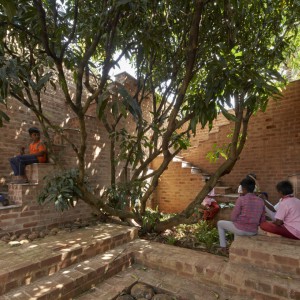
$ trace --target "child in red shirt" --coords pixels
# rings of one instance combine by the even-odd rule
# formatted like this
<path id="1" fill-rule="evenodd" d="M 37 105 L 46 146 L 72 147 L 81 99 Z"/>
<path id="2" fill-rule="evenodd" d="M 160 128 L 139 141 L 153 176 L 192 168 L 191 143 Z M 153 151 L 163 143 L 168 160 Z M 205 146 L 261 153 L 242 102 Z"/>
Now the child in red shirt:
<path id="1" fill-rule="evenodd" d="M 220 207 L 216 201 L 213 197 L 215 197 L 214 188 L 205 198 L 201 204 L 206 208 L 203 212 L 203 220 L 212 220 L 219 211 L 220 209 Z"/>

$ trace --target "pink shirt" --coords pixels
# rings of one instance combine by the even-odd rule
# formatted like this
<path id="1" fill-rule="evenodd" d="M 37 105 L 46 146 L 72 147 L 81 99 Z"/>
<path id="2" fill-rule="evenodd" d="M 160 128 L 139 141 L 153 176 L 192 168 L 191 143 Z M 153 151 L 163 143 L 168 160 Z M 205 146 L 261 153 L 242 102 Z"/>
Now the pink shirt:
<path id="1" fill-rule="evenodd" d="M 298 198 L 292 197 L 285 197 L 287 198 L 283 198 L 278 209 L 278 210 L 275 215 L 275 219 L 278 219 L 284 222 L 284 227 L 291 233 L 296 237 L 300 239 L 300 201 Z"/>

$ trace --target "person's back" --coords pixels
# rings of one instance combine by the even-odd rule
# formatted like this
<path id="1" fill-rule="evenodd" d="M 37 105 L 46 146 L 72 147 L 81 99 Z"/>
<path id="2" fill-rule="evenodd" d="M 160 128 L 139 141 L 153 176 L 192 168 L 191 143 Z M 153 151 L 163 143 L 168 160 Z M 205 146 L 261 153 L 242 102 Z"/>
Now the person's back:
<path id="1" fill-rule="evenodd" d="M 261 222 L 262 216 L 264 213 L 264 201 L 253 193 L 248 193 L 242 196 L 237 199 L 235 208 L 232 213 L 231 218 L 236 227 L 242 230 L 252 232 L 256 232 L 258 227 Z"/>
<path id="2" fill-rule="evenodd" d="M 235 236 L 252 236 L 257 234 L 259 224 L 265 221 L 265 216 L 264 201 L 253 193 L 255 188 L 255 182 L 250 178 L 246 178 L 241 181 L 242 191 L 244 196 L 240 196 L 237 200 L 231 216 L 231 221 L 223 220 L 219 220 L 217 224 L 220 242 L 221 251 L 226 253 L 226 231 L 234 233 Z"/>
<path id="3" fill-rule="evenodd" d="M 280 204 L 277 211 L 275 215 L 275 220 L 271 222 L 263 222 L 260 226 L 262 230 L 288 238 L 293 239 L 300 239 L 300 200 L 293 195 L 293 187 L 290 181 L 281 181 L 275 186 L 281 199 Z"/>
<path id="4" fill-rule="evenodd" d="M 285 228 L 295 236 L 299 238 L 300 238 L 300 200 L 295 197 L 291 196 L 282 199 L 280 206 L 275 216 L 275 219 L 278 219 L 283 220 Z"/>

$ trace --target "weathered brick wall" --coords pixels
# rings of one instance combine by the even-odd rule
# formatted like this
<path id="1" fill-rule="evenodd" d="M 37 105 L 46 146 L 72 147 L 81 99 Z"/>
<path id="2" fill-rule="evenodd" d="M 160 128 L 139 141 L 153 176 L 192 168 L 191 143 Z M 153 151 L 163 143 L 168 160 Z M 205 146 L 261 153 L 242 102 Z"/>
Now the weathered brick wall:
<path id="1" fill-rule="evenodd" d="M 40 188 L 39 186 L 25 185 L 10 185 L 10 194 L 21 199 L 21 203 L 15 207 L 7 208 L 2 208 L 0 211 L 0 228 L 5 231 L 10 232 L 16 232 L 20 233 L 30 231 L 48 228 L 48 229 L 65 223 L 73 221 L 79 218 L 83 220 L 88 219 L 92 217 L 92 211 L 83 201 L 79 201 L 75 207 L 66 211 L 62 212 L 56 210 L 53 203 L 48 203 L 44 205 L 39 205 L 37 202 L 37 198 L 39 194 Z"/>
<path id="2" fill-rule="evenodd" d="M 204 182 L 201 175 L 197 174 L 191 174 L 191 168 L 182 168 L 181 162 L 171 162 L 167 169 L 160 178 L 158 186 L 156 189 L 153 199 L 153 207 L 158 206 L 160 211 L 172 213 L 181 211 L 194 199 L 198 192 L 203 186 Z M 154 170 L 158 168 L 163 158 L 159 156 L 159 158 L 155 160 L 152 166 Z"/>
<path id="3" fill-rule="evenodd" d="M 9 209 L 4 208 L 0 209 L 0 228 L 9 231 L 33 230 L 34 228 L 45 227 L 79 218 L 87 218 L 91 216 L 91 209 L 80 201 L 77 207 L 61 214 L 54 209 L 53 203 L 46 206 L 41 206 L 37 205 L 36 200 L 39 188 L 36 190 L 34 186 L 29 186 L 26 191 L 22 190 L 25 187 L 10 185 L 15 188 L 10 193 L 10 198 L 21 206 Z M 86 163 L 87 174 L 92 187 L 97 195 L 101 194 L 105 186 L 110 184 L 110 140 L 109 135 L 102 124 L 96 116 L 96 107 L 95 103 L 90 106 L 86 119 L 86 130 L 88 134 L 87 140 Z M 30 143 L 27 130 L 33 125 L 40 127 L 35 116 L 29 110 L 12 99 L 6 112 L 12 120 L 0 129 L 1 138 L 0 143 L 1 154 L 0 161 L 0 176 L 2 184 L 2 191 L 10 178 L 10 174 L 12 174 L 8 160 L 12 156 L 18 153 L 19 147 Z M 77 147 L 79 144 L 80 134 L 78 121 L 73 114 L 69 112 L 64 100 L 64 96 L 58 91 L 54 92 L 50 90 L 44 95 L 43 104 L 47 113 L 47 117 L 55 121 L 55 123 L 64 129 L 64 133 Z M 56 145 L 58 157 L 63 166 L 67 168 L 76 167 L 78 163 L 73 150 L 70 145 L 67 145 L 59 136 L 53 135 L 51 137 Z M 123 73 L 116 77 L 119 84 L 123 84 L 131 94 L 135 93 L 136 85 L 136 81 L 132 78 Z M 131 116 L 119 123 L 117 129 L 126 128 L 130 133 L 134 133 L 136 125 Z M 142 102 L 143 112 L 143 117 L 147 119 L 151 118 L 149 106 L 151 102 L 149 97 Z M 123 167 L 120 163 L 116 171 L 117 181 L 119 181 Z M 111 115 L 108 107 L 108 119 Z"/>
<path id="4" fill-rule="evenodd" d="M 1 107 L 8 115 L 10 118 L 10 122 L 4 124 L 4 128 L 0 128 L 0 147 L 1 151 L 0 160 L 0 185 L 10 180 L 9 174 L 13 174 L 8 161 L 9 158 L 19 153 L 19 149 L 22 145 L 28 148 L 30 141 L 27 129 L 33 126 L 40 127 L 36 117 L 30 110 L 12 98 L 9 102 L 7 109 Z M 44 98 L 44 106 L 47 106 L 47 115 L 50 119 L 55 120 L 55 124 L 62 125 L 70 116 L 64 101 L 62 95 L 58 90 L 55 95 L 48 90 Z"/>
<path id="5" fill-rule="evenodd" d="M 270 199 L 273 203 L 277 202 L 278 198 L 275 186 L 277 182 L 287 179 L 294 174 L 300 174 L 300 125 L 299 121 L 300 109 L 300 81 L 296 81 L 289 84 L 287 88 L 283 92 L 283 98 L 277 102 L 273 100 L 270 101 L 266 112 L 258 112 L 250 121 L 249 128 L 249 132 L 245 147 L 241 155 L 232 172 L 222 178 L 223 184 L 237 189 L 240 181 L 248 173 L 253 172 L 257 174 L 258 180 L 262 191 L 268 192 Z M 208 134 L 207 129 L 198 131 L 191 148 L 181 154 L 185 160 L 189 161 L 209 173 L 213 173 L 222 160 L 215 164 L 211 163 L 206 159 L 206 155 L 212 148 L 213 144 L 222 145 L 230 140 L 226 137 L 231 131 L 232 125 L 223 125 L 224 117 L 219 116 L 217 122 L 223 126 L 218 126 Z M 186 189 L 186 198 L 196 189 L 199 190 L 200 186 L 190 184 L 190 189 Z M 299 198 L 299 189 L 297 195 Z"/>
<path id="6" fill-rule="evenodd" d="M 259 179 L 261 190 L 269 192 L 271 201 L 276 202 L 277 198 L 274 186 L 279 181 L 285 179 L 294 174 L 300 173 L 300 160 L 299 156 L 300 140 L 298 117 L 300 110 L 299 98 L 300 92 L 300 80 L 290 84 L 284 92 L 284 98 L 279 102 L 271 101 L 265 113 L 260 112 L 251 119 L 249 129 L 249 135 L 243 152 L 233 171 L 222 179 L 224 184 L 236 188 L 243 177 L 250 172 L 255 172 Z M 190 170 L 181 168 L 180 163 L 172 163 L 161 179 L 154 195 L 154 205 L 158 204 L 163 211 L 181 211 L 195 196 L 201 189 L 204 183 L 201 176 L 190 174 Z M 87 170 L 96 193 L 100 193 L 104 185 L 109 184 L 110 176 L 109 145 L 109 136 L 95 116 L 95 105 L 92 105 L 87 118 L 88 146 L 87 157 Z M 3 181 L 8 178 L 8 174 L 11 172 L 8 160 L 24 142 L 28 142 L 27 130 L 30 126 L 38 124 L 35 117 L 29 110 L 12 100 L 7 111 L 12 120 L 5 127 L 0 129 L 0 147 L 1 151 L 0 162 L 0 176 Z M 207 129 L 198 130 L 196 137 L 192 138 L 192 147 L 186 151 L 182 152 L 184 159 L 199 167 L 206 172 L 213 173 L 220 162 L 211 165 L 205 157 L 207 152 L 211 150 L 214 143 L 221 145 L 228 142 L 227 135 L 231 132 L 232 125 L 221 115 L 216 121 L 213 130 L 209 133 Z M 58 92 L 55 96 L 49 92 L 45 97 L 49 110 L 48 115 L 52 117 L 65 128 L 65 133 L 76 143 L 79 134 L 77 122 L 67 110 L 62 96 Z M 69 146 L 61 145 L 60 156 L 66 166 L 76 166 L 77 162 L 72 150 Z M 129 131 L 133 132 L 135 128 L 134 122 L 129 118 L 118 126 L 125 126 Z M 134 91 L 133 82 L 130 77 L 126 87 L 132 92 Z M 126 79 L 123 74 L 118 79 L 121 84 Z M 121 164 L 116 172 L 119 178 L 122 169 Z M 145 102 L 144 111 L 149 111 L 149 103 Z M 157 167 L 159 160 L 153 165 L 153 169 Z M 149 112 L 145 117 L 150 118 Z"/>

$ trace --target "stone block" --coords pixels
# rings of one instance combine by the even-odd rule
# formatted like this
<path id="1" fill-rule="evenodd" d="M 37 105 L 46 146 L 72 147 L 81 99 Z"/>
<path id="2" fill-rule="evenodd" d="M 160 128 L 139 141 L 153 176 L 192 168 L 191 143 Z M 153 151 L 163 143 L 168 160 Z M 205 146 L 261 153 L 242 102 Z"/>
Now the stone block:
<path id="1" fill-rule="evenodd" d="M 30 183 L 43 183 L 45 177 L 52 174 L 54 172 L 55 168 L 55 164 L 51 163 L 35 163 L 37 164 L 28 165 L 26 168 L 26 174 L 28 178 Z"/>

